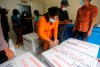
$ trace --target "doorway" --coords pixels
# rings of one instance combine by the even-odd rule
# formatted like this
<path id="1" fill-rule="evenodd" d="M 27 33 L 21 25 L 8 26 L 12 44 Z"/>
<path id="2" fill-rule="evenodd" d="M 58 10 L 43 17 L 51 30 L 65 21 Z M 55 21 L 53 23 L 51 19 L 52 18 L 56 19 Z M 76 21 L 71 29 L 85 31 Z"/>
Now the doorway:
<path id="1" fill-rule="evenodd" d="M 22 28 L 23 26 L 24 24 L 23 32 L 26 32 L 22 34 L 27 34 L 33 32 L 33 30 L 32 19 L 29 20 L 27 21 L 26 19 L 23 24 L 23 22 L 21 22 L 22 24 Z M 28 16 L 28 18 L 32 18 L 31 10 L 31 6 L 25 5 L 18 4 L 20 5 L 18 5 L 19 7 L 19 16 L 21 19 L 22 15 L 23 12 L 27 12 Z"/>

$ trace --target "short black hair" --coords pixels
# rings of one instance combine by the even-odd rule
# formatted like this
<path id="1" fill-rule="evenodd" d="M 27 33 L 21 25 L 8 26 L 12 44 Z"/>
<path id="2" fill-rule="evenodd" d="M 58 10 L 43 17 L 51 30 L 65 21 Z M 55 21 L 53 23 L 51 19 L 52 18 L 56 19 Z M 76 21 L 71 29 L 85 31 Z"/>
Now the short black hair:
<path id="1" fill-rule="evenodd" d="M 18 15 L 19 13 L 19 11 L 17 9 L 13 9 L 13 13 L 12 11 L 13 15 Z"/>
<path id="2" fill-rule="evenodd" d="M 8 13 L 8 12 L 6 8 L 2 8 L 1 10 L 1 14 L 5 14 Z"/>
<path id="3" fill-rule="evenodd" d="M 53 6 L 53 7 L 48 8 L 48 14 L 53 17 L 57 15 L 59 15 L 58 8 L 57 6 Z"/>
<path id="4" fill-rule="evenodd" d="M 38 15 L 39 13 L 38 9 L 37 11 L 36 9 L 34 12 L 35 15 Z"/>

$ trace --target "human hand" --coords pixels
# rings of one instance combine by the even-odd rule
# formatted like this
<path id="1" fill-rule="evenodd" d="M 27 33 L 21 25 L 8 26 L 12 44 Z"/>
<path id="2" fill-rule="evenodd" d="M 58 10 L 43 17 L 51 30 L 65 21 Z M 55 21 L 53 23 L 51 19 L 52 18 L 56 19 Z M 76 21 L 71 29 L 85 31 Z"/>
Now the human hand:
<path id="1" fill-rule="evenodd" d="M 14 56 L 13 50 L 12 52 L 9 48 L 7 48 L 4 50 L 6 55 L 8 58 L 8 60 L 11 60 Z"/>
<path id="2" fill-rule="evenodd" d="M 74 34 L 75 30 L 75 27 L 73 27 L 72 31 Z"/>
<path id="3" fill-rule="evenodd" d="M 65 20 L 64 23 L 67 24 L 71 24 L 72 22 L 72 20 Z"/>
<path id="4" fill-rule="evenodd" d="M 52 41 L 49 41 L 49 44 L 51 48 L 55 46 L 55 45 L 54 41 L 50 40 Z"/>
<path id="5" fill-rule="evenodd" d="M 59 40 L 57 39 L 54 40 L 55 45 L 56 47 L 59 43 Z"/>
<path id="6" fill-rule="evenodd" d="M 90 36 L 92 31 L 88 31 L 87 33 L 87 37 L 89 37 Z"/>

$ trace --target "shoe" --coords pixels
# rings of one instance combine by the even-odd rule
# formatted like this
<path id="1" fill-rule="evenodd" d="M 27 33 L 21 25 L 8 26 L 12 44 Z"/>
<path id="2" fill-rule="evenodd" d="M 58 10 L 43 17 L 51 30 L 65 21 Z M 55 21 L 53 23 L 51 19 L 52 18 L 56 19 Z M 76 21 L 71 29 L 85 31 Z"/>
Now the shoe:
<path id="1" fill-rule="evenodd" d="M 18 44 L 14 46 L 17 48 L 20 48 L 20 45 Z"/>

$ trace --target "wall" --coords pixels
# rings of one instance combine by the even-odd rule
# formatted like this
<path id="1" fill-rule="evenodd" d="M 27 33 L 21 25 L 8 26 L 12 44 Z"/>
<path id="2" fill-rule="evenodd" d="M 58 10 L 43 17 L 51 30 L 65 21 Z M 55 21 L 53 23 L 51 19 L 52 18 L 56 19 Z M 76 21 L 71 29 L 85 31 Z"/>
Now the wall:
<path id="1" fill-rule="evenodd" d="M 74 23 L 76 16 L 76 15 L 78 8 L 80 8 L 81 7 L 80 2 L 80 0 L 68 0 L 70 5 L 68 8 L 67 6 L 67 8 L 69 15 L 70 19 L 74 20 L 73 21 L 73 23 Z M 47 9 L 52 6 L 56 6 L 60 7 L 60 4 L 61 0 L 44 0 L 45 6 L 45 12 L 47 12 Z M 92 0 L 92 2 L 91 3 L 97 6 L 100 12 L 100 6 L 99 2 L 98 4 L 99 0 Z M 100 24 L 100 13 L 99 11 L 98 17 L 96 23 L 99 24 Z"/>
<path id="2" fill-rule="evenodd" d="M 32 11 L 37 10 L 39 10 L 40 14 L 43 14 L 47 12 L 48 8 L 52 6 L 56 6 L 60 7 L 60 4 L 61 0 L 31 0 L 30 2 L 30 0 L 28 2 L 28 4 L 23 4 L 24 5 L 31 5 L 31 1 L 32 1 L 33 2 Z M 10 38 L 15 39 L 16 35 L 15 37 L 15 34 L 12 29 L 12 24 L 11 19 L 12 11 L 14 8 L 18 9 L 18 4 L 22 4 L 21 2 L 21 0 L 0 0 L 0 6 L 4 8 L 8 8 L 9 10 L 8 18 L 9 20 L 8 19 L 11 31 L 9 32 Z M 67 9 L 69 13 L 70 19 L 73 19 L 73 23 L 74 22 L 78 8 L 82 7 L 81 6 L 79 1 L 81 0 L 68 0 L 70 5 Z M 99 0 L 92 0 L 92 2 L 91 3 L 97 6 L 99 10 L 99 14 L 97 20 L 97 22 L 95 23 L 100 24 L 100 9 Z"/>
<path id="3" fill-rule="evenodd" d="M 10 26 L 10 30 L 9 35 L 11 39 L 15 39 L 16 37 L 16 36 L 12 28 L 12 24 L 11 19 L 13 9 L 16 9 L 14 8 L 18 9 L 18 4 L 26 5 L 30 5 L 31 7 L 31 1 L 33 2 L 32 11 L 34 11 L 36 9 L 40 11 L 40 14 L 43 14 L 44 12 L 43 8 L 44 6 L 41 0 L 32 0 L 28 0 L 28 3 L 26 4 L 21 3 L 21 0 L 0 0 L 0 5 L 2 8 L 6 8 L 9 9 L 8 20 Z M 33 6 L 34 6 L 34 7 L 33 8 Z"/>
<path id="4" fill-rule="evenodd" d="M 44 14 L 44 4 L 43 0 L 33 0 L 33 11 L 36 10 L 37 10 L 41 13 L 39 14 Z"/>

